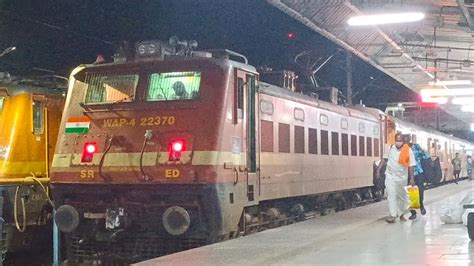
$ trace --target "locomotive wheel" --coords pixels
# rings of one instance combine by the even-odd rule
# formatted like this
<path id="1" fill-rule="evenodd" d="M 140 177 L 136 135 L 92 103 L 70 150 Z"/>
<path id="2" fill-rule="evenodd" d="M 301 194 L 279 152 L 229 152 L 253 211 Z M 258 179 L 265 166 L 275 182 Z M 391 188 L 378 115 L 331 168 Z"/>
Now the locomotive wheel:
<path id="1" fill-rule="evenodd" d="M 469 213 L 467 219 L 467 226 L 469 238 L 472 240 L 474 240 L 474 213 Z"/>

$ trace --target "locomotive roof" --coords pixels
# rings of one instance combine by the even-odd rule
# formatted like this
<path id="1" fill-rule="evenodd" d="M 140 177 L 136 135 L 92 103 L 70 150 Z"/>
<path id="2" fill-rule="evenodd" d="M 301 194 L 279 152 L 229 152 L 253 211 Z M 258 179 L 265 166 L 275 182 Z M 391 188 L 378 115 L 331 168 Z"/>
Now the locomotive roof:
<path id="1" fill-rule="evenodd" d="M 312 97 L 286 89 L 263 82 L 259 82 L 259 90 L 263 93 L 269 95 L 288 99 L 297 102 L 305 104 L 322 109 L 340 114 L 345 116 L 349 116 L 363 119 L 370 120 L 375 122 L 378 121 L 378 116 L 367 112 L 363 112 L 359 110 L 338 105 L 328 102 L 316 99 Z"/>
<path id="2" fill-rule="evenodd" d="M 230 59 L 222 58 L 208 57 L 194 56 L 190 57 L 180 56 L 167 56 L 162 60 L 156 59 L 138 60 L 134 60 L 123 62 L 114 62 L 98 64 L 91 64 L 83 65 L 86 69 L 99 71 L 102 70 L 106 70 L 118 68 L 128 68 L 133 69 L 153 67 L 153 66 L 172 65 L 174 64 L 179 65 L 184 62 L 190 64 L 194 67 L 201 65 L 204 66 L 215 66 L 219 67 L 223 69 L 230 67 L 230 66 L 242 69 L 251 72 L 257 73 L 256 69 L 252 65 L 246 64 L 236 61 Z"/>
<path id="3" fill-rule="evenodd" d="M 62 95 L 67 90 L 67 86 L 66 82 L 54 82 L 48 81 L 41 77 L 37 78 L 24 78 L 16 79 L 10 82 L 6 83 L 0 83 L 0 88 L 6 88 L 10 96 L 11 96 L 23 93 L 31 93 L 45 95 Z"/>

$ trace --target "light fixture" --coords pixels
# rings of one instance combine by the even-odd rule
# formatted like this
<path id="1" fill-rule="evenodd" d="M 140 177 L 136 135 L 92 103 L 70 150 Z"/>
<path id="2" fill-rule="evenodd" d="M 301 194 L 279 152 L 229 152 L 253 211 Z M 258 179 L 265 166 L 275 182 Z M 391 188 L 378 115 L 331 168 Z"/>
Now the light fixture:
<path id="1" fill-rule="evenodd" d="M 466 112 L 473 112 L 474 114 L 474 105 L 464 105 L 461 107 L 461 111 Z"/>
<path id="2" fill-rule="evenodd" d="M 451 102 L 453 103 L 451 104 L 462 105 L 474 105 L 474 97 L 460 97 L 456 98 L 453 98 Z"/>
<path id="3" fill-rule="evenodd" d="M 474 122 L 473 124 L 472 122 L 470 127 L 472 132 L 474 132 Z"/>
<path id="4" fill-rule="evenodd" d="M 365 15 L 352 17 L 346 22 L 351 26 L 361 26 L 378 25 L 389 24 L 400 23 L 413 22 L 422 20 L 426 16 L 420 12 L 407 12 L 405 13 L 379 14 L 375 15 Z"/>
<path id="5" fill-rule="evenodd" d="M 438 81 L 434 81 L 427 83 L 431 86 L 443 86 L 460 85 L 471 85 L 472 83 L 472 81 L 470 80 L 443 80 L 445 81 L 436 80 Z"/>
<path id="6" fill-rule="evenodd" d="M 467 88 L 447 89 L 424 89 L 420 90 L 420 94 L 423 96 L 429 97 L 440 96 L 438 97 L 445 96 L 474 96 L 474 87 L 469 87 L 471 88 Z"/>

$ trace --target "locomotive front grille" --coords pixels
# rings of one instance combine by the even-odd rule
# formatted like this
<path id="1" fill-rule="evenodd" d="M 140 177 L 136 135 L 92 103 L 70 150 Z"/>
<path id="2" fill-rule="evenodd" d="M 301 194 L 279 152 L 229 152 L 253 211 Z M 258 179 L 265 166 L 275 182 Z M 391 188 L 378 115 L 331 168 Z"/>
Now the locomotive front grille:
<path id="1" fill-rule="evenodd" d="M 75 235 L 67 237 L 67 248 L 68 258 L 71 262 L 78 263 L 88 263 L 95 262 L 119 264 L 127 264 L 146 260 L 205 245 L 207 241 L 200 239 L 167 239 L 160 237 L 141 236 L 121 238 L 118 242 L 103 242 L 87 239 L 84 237 Z"/>

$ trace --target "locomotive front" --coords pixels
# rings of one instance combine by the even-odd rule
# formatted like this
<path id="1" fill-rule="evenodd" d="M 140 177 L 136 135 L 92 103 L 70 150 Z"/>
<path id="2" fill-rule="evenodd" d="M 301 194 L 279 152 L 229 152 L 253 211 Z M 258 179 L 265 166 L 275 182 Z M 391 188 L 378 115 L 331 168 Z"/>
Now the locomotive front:
<path id="1" fill-rule="evenodd" d="M 209 162 L 218 146 L 220 129 L 226 113 L 224 107 L 225 88 L 229 72 L 224 60 L 194 57 L 169 57 L 108 64 L 80 66 L 72 74 L 57 147 L 52 166 L 52 191 L 57 209 L 55 219 L 58 227 L 66 236 L 67 259 L 71 262 L 83 262 L 114 257 L 130 262 L 147 259 L 175 251 L 199 246 L 213 241 L 222 229 L 222 216 L 218 198 L 217 173 Z"/>

